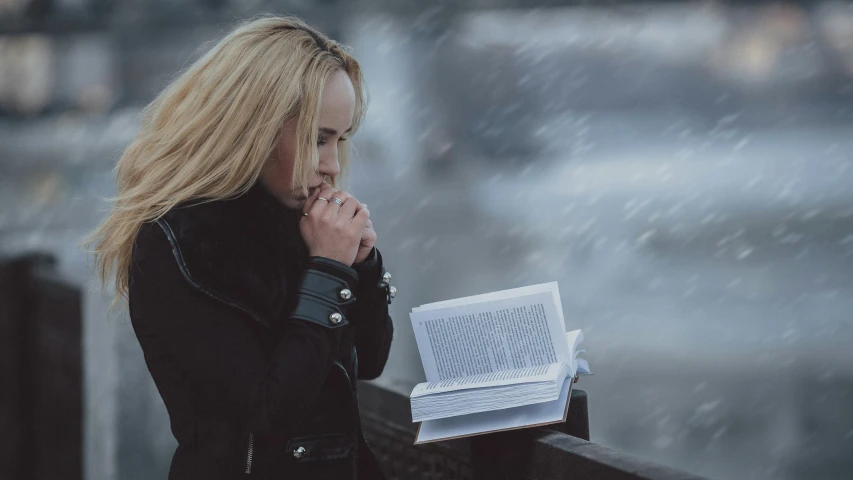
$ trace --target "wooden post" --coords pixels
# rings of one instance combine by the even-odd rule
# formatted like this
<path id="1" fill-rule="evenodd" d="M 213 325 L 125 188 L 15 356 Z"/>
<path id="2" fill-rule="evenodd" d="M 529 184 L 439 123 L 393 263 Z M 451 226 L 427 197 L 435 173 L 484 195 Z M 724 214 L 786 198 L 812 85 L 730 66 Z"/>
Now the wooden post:
<path id="1" fill-rule="evenodd" d="M 82 479 L 82 392 L 80 291 L 55 277 L 52 257 L 35 254 L 0 263 L 0 349 L 3 353 L 2 374 L 5 389 L 0 401 L 3 437 L 0 446 L 0 477 L 24 480 L 59 479 Z"/>

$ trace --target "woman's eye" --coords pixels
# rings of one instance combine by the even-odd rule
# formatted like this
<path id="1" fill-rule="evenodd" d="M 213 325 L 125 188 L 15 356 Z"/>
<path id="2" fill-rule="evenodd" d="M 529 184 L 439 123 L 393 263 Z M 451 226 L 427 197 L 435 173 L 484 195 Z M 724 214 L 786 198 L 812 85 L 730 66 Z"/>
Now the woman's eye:
<path id="1" fill-rule="evenodd" d="M 324 138 L 322 137 L 318 139 L 317 144 L 318 146 L 322 146 L 327 144 L 327 140 Z M 348 140 L 348 138 L 344 138 L 342 137 L 338 139 L 338 142 L 342 142 Z"/>
<path id="2" fill-rule="evenodd" d="M 325 138 L 319 138 L 321 139 L 317 139 L 317 146 L 320 147 L 321 147 L 327 143 Z M 338 142 L 345 142 L 350 139 L 341 137 L 341 138 L 338 139 Z"/>

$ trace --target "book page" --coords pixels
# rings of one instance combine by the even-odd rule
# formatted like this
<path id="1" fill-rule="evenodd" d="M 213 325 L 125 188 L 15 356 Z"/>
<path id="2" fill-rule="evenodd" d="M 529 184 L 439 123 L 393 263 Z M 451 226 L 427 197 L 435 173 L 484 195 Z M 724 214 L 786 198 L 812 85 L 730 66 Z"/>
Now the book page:
<path id="1" fill-rule="evenodd" d="M 457 306 L 496 300 L 513 297 L 545 292 L 553 292 L 555 299 L 555 303 L 561 306 L 558 283 L 557 281 L 527 286 L 481 294 L 425 304 L 418 307 L 414 307 L 412 311 L 419 311 L 452 306 Z M 560 308 L 559 315 L 562 320 L 562 309 Z"/>
<path id="2" fill-rule="evenodd" d="M 537 382 L 555 382 L 560 375 L 565 376 L 568 372 L 569 366 L 563 363 L 552 363 L 554 364 L 532 366 L 519 369 L 492 372 L 465 377 L 458 377 L 431 382 L 420 383 L 412 391 L 410 398 L 414 398 L 427 395 L 462 390 Z"/>
<path id="3" fill-rule="evenodd" d="M 567 343 L 569 347 L 569 353 L 571 360 L 571 375 L 574 376 L 577 372 L 577 355 L 581 352 L 578 348 L 578 346 L 583 340 L 583 335 L 581 330 L 574 330 L 566 333 Z"/>
<path id="4" fill-rule="evenodd" d="M 568 412 L 570 395 L 572 384 L 572 379 L 568 378 L 563 382 L 559 397 L 554 401 L 471 414 L 467 415 L 431 420 L 421 422 L 416 438 L 415 444 L 462 437 L 483 433 L 514 429 L 560 422 L 565 421 Z"/>
<path id="5" fill-rule="evenodd" d="M 413 310 L 410 315 L 417 344 L 428 382 L 539 365 L 563 362 L 572 364 L 565 335 L 564 324 L 560 314 L 559 297 L 552 289 L 541 292 L 506 298 L 493 298 L 486 301 L 438 308 Z"/>

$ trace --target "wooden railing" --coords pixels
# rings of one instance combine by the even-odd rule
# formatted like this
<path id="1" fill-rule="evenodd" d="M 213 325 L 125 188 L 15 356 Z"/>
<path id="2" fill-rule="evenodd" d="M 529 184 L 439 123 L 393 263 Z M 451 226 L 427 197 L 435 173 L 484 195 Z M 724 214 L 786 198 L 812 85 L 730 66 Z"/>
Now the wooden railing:
<path id="1" fill-rule="evenodd" d="M 684 480 L 702 478 L 687 473 L 636 458 L 590 442 L 586 392 L 573 389 L 568 418 L 565 423 L 496 433 L 454 440 L 414 445 L 416 425 L 412 423 L 408 398 L 401 394 L 368 382 L 360 382 L 359 399 L 365 436 L 390 478 L 397 480 L 419 480 L 436 479 L 459 480 L 537 480 L 570 479 L 631 480 Z"/>

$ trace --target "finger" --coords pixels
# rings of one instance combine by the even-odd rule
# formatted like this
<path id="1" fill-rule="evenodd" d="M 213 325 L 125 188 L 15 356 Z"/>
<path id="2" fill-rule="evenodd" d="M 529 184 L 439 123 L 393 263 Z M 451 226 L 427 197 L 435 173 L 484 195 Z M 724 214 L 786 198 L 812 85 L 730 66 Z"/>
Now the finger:
<path id="1" fill-rule="evenodd" d="M 370 214 L 368 208 L 363 208 L 356 212 L 352 219 L 352 223 L 356 223 L 362 225 L 363 228 L 366 224 L 369 220 L 369 216 Z"/>
<path id="2" fill-rule="evenodd" d="M 361 203 L 354 195 L 350 194 L 349 193 L 350 201 L 354 203 L 354 208 L 352 216 L 350 218 L 354 217 L 355 214 L 361 210 L 361 209 L 366 208 L 366 204 Z"/>
<path id="3" fill-rule="evenodd" d="M 317 199 L 320 195 L 322 188 L 316 188 L 307 198 L 303 205 L 303 213 L 310 212 L 312 207 L 317 201 Z"/>
<path id="4" fill-rule="evenodd" d="M 333 219 L 338 217 L 340 211 L 343 205 L 346 201 L 348 197 L 347 193 L 342 190 L 336 189 L 330 196 L 326 197 L 329 201 L 324 214 L 328 216 Z M 340 204 L 334 200 L 336 199 L 340 200 Z"/>
<path id="5" fill-rule="evenodd" d="M 314 204 L 311 207 L 310 213 L 316 216 L 319 216 L 327 211 L 330 202 L 333 195 L 336 191 L 336 189 L 330 185 L 326 184 L 318 188 L 318 192 L 316 195 Z M 327 200 L 319 200 L 320 196 Z"/>
<path id="6" fill-rule="evenodd" d="M 350 221 L 355 216 L 359 203 L 355 198 L 347 194 L 347 197 L 341 207 L 338 215 Z"/>
<path id="7" fill-rule="evenodd" d="M 346 191 L 342 190 L 336 190 L 333 195 L 328 199 L 342 208 L 343 203 L 347 201 L 350 197 Z M 333 201 L 333 197 L 338 199 L 342 202 L 339 204 Z M 335 211 L 339 211 L 339 209 Z"/>
<path id="8" fill-rule="evenodd" d="M 359 210 L 365 209 L 367 208 L 367 204 L 361 203 L 360 202 L 356 211 L 361 211 Z"/>
<path id="9" fill-rule="evenodd" d="M 360 243 L 363 245 L 371 245 L 375 244 L 376 239 L 377 235 L 372 229 L 365 228 L 363 231 Z"/>
<path id="10" fill-rule="evenodd" d="M 325 183 L 319 187 L 320 195 L 328 200 L 337 192 L 337 188 L 327 183 Z"/>
<path id="11" fill-rule="evenodd" d="M 334 192 L 334 188 L 321 185 L 314 194 L 314 202 L 311 206 L 311 211 L 316 216 L 320 216 L 325 211 L 330 198 Z"/>

